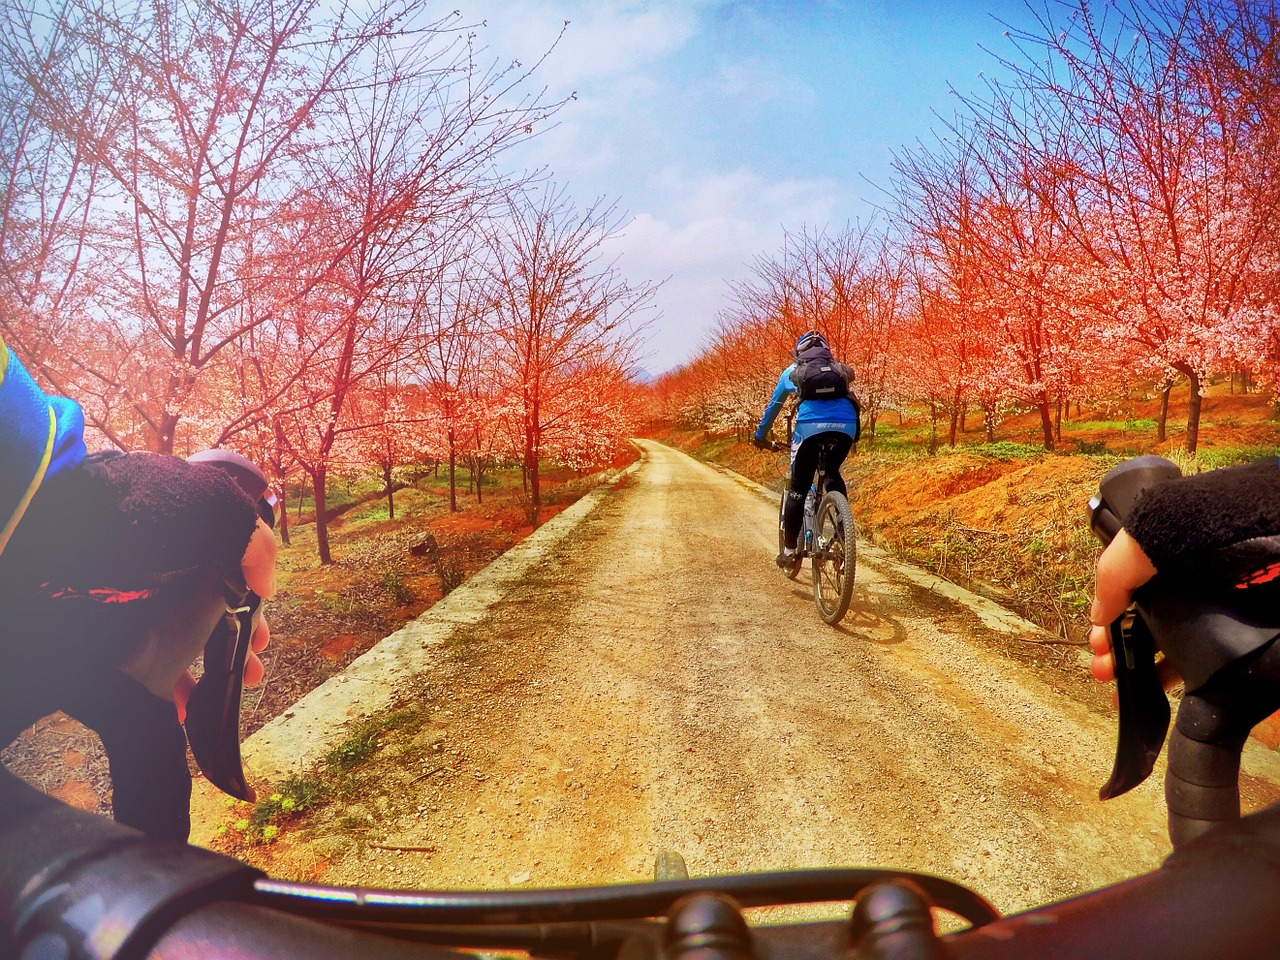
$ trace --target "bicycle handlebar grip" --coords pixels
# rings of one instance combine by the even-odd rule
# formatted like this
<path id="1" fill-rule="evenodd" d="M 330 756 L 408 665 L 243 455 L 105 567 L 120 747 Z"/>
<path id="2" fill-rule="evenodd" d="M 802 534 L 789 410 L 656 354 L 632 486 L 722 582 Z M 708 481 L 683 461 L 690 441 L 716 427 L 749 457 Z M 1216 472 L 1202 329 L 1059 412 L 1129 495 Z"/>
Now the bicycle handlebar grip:
<path id="1" fill-rule="evenodd" d="M 670 910 L 663 945 L 663 954 L 666 960 L 750 960 L 754 957 L 750 931 L 736 902 L 727 895 L 712 893 L 697 893 L 686 897 L 674 904 Z"/>
<path id="2" fill-rule="evenodd" d="M 946 960 L 947 955 L 935 931 L 928 898 L 916 885 L 906 880 L 899 879 L 876 884 L 857 899 L 850 921 L 850 934 L 854 949 L 850 955 L 857 960 Z"/>
<path id="3" fill-rule="evenodd" d="M 481 960 L 481 955 L 453 950 L 445 947 L 373 935 L 366 931 L 346 928 L 313 919 L 295 916 L 255 904 L 222 902 L 202 907 L 182 917 L 158 941 L 151 956 L 155 960 L 174 958 L 235 958 L 239 960 L 300 960 L 314 958 L 326 960 Z"/>
<path id="4" fill-rule="evenodd" d="M 1243 747 L 1253 726 L 1280 708 L 1280 645 L 1272 639 L 1255 653 L 1244 656 L 1215 673 L 1204 684 L 1190 687 L 1181 702 L 1174 731 L 1170 738 L 1165 790 L 1171 836 L 1175 849 L 1219 823 L 1240 817 L 1239 771 Z"/>
<path id="5" fill-rule="evenodd" d="M 1170 840 L 1175 849 L 1200 836 L 1219 823 L 1236 820 L 1240 815 L 1239 769 L 1246 732 L 1242 735 L 1209 742 L 1196 741 L 1176 728 L 1169 740 L 1165 792 Z"/>
<path id="6" fill-rule="evenodd" d="M 57 957 L 69 960 L 118 960 L 144 956 L 161 934 L 180 917 L 201 904 L 214 900 L 246 898 L 261 872 L 231 858 L 186 845 L 148 841 L 140 832 L 48 798 L 0 767 L 0 957 Z"/>
<path id="7" fill-rule="evenodd" d="M 1026 960 L 1030 958 L 1128 958 L 1132 960 L 1204 960 L 1209 957 L 1254 960 L 1275 957 L 1280 938 L 1280 912 L 1275 906 L 1280 890 L 1280 806 L 1274 806 L 1229 825 L 1174 853 L 1160 869 L 1107 888 L 999 920 L 988 926 L 944 937 L 949 960 Z"/>

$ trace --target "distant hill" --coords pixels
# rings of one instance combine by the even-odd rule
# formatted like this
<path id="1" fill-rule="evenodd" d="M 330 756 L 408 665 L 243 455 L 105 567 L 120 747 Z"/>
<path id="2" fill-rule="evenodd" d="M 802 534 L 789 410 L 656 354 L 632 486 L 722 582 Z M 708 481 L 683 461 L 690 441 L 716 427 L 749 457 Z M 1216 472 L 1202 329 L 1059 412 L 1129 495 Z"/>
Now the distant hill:
<path id="1" fill-rule="evenodd" d="M 631 378 L 635 383 L 646 386 L 654 384 L 661 375 L 655 374 L 646 368 L 641 367 L 637 367 L 629 371 Z"/>

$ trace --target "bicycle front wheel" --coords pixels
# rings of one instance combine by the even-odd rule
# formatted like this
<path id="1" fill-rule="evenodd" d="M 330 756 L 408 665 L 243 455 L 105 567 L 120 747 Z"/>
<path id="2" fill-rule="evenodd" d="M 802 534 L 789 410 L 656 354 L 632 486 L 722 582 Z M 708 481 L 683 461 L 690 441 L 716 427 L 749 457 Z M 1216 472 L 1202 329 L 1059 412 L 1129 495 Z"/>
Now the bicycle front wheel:
<path id="1" fill-rule="evenodd" d="M 850 508 L 846 496 L 832 490 L 823 496 L 816 511 L 815 520 L 812 572 L 815 603 L 820 616 L 827 624 L 837 624 L 845 615 L 852 599 L 856 565 L 856 535 Z"/>
<path id="2" fill-rule="evenodd" d="M 787 487 L 784 487 L 780 499 L 778 529 L 778 554 L 782 555 L 785 548 L 785 540 L 783 530 L 783 516 L 787 500 Z M 801 561 L 798 557 L 789 568 L 783 568 L 784 573 L 792 580 L 797 579 L 801 568 Z"/>

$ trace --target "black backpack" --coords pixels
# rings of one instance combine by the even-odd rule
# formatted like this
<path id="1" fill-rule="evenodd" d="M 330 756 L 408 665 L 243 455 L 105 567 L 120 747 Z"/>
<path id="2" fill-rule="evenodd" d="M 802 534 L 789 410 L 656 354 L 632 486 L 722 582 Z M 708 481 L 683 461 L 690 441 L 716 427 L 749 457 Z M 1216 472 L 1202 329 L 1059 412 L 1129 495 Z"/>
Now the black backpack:
<path id="1" fill-rule="evenodd" d="M 796 354 L 796 361 L 791 373 L 791 380 L 796 385 L 800 399 L 829 399 L 849 397 L 851 372 L 845 365 L 836 361 L 827 345 L 819 341 L 807 346 Z"/>

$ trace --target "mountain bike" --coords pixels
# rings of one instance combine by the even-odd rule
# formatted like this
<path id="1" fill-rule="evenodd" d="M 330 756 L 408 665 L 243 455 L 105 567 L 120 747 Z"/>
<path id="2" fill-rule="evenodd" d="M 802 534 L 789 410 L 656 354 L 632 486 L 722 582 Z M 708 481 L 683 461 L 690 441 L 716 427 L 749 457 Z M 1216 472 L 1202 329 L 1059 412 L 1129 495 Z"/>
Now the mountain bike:
<path id="1" fill-rule="evenodd" d="M 682 878 L 606 886 L 509 890 L 402 890 L 318 885 L 274 879 L 227 856 L 146 836 L 96 815 L 72 809 L 0 769 L 0 956 L 32 960 L 53 956 L 70 960 L 185 960 L 189 958 L 379 960 L 482 960 L 496 952 L 559 960 L 1080 960 L 1273 959 L 1280 933 L 1280 805 L 1249 815 L 1173 856 L 1164 867 L 1119 884 L 1005 918 L 979 894 L 946 879 L 901 870 L 846 868 Z M 842 920 L 752 925 L 741 911 L 761 906 L 848 901 L 854 906 Z M 968 925 L 940 936 L 935 930 L 935 910 L 952 914 Z"/>
<path id="2" fill-rule="evenodd" d="M 818 468 L 805 502 L 802 525 L 797 541 L 795 563 L 782 569 L 790 579 L 796 580 L 806 558 L 811 561 L 812 583 L 815 605 L 822 621 L 835 625 L 845 616 L 852 598 L 856 568 L 856 531 L 847 497 L 840 490 L 830 488 L 825 470 L 826 454 L 832 443 L 820 434 L 812 441 L 819 444 Z M 784 549 L 783 518 L 790 478 L 788 473 L 780 496 L 778 530 L 779 557 Z M 776 441 L 767 445 L 773 451 L 788 450 L 787 446 Z M 787 421 L 787 434 L 791 434 L 792 422 L 790 416 Z"/>

